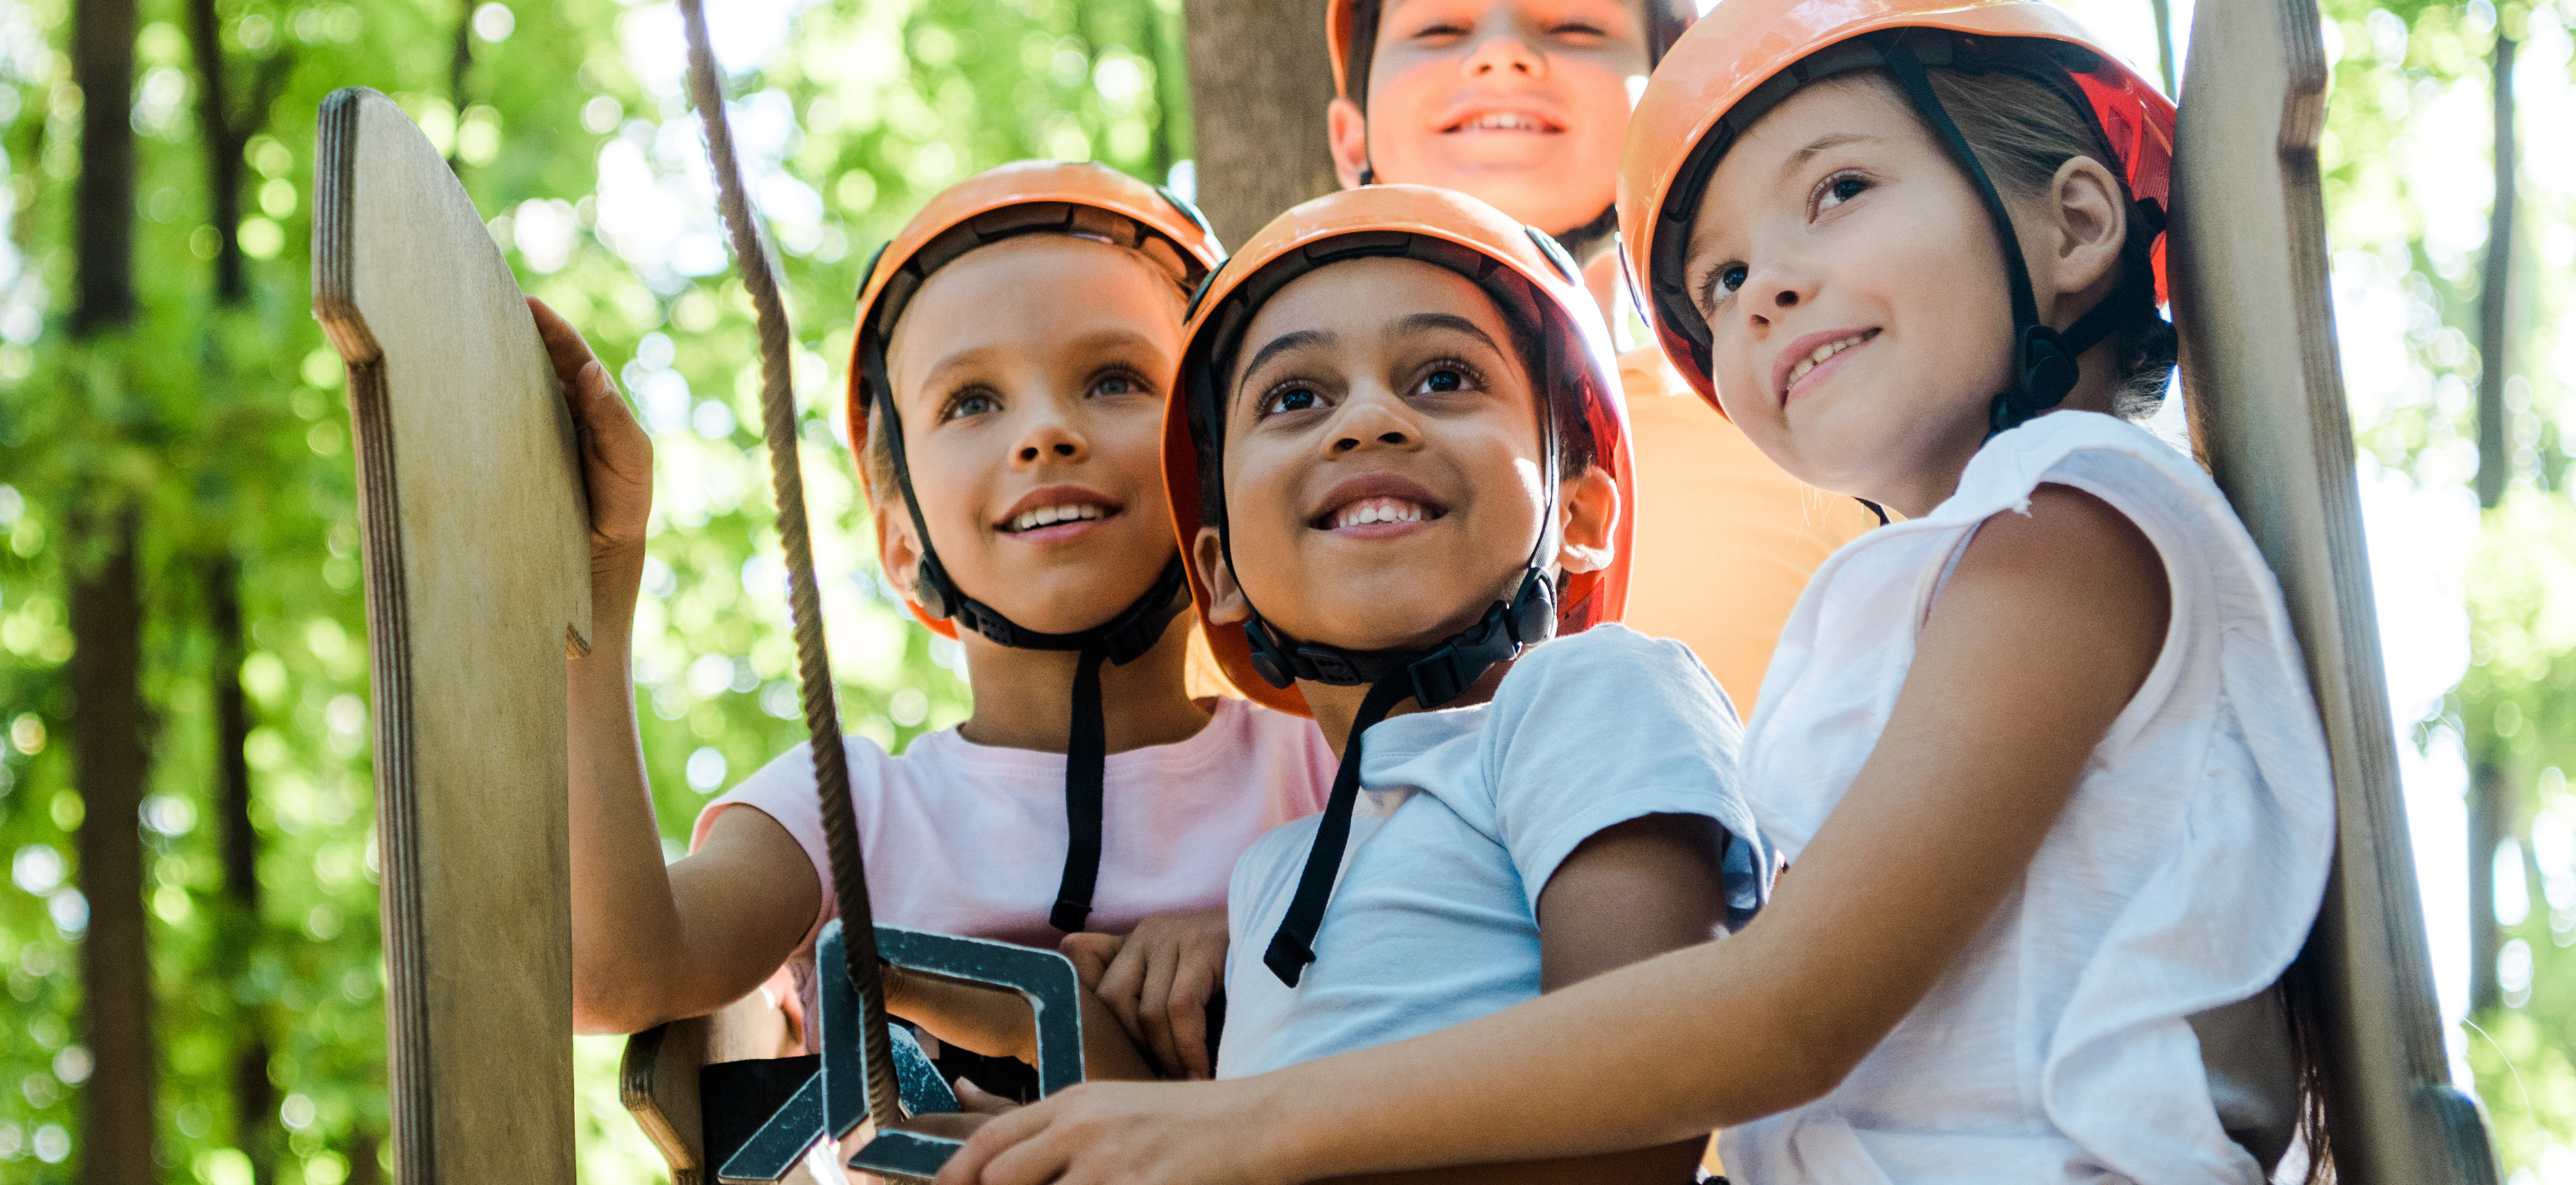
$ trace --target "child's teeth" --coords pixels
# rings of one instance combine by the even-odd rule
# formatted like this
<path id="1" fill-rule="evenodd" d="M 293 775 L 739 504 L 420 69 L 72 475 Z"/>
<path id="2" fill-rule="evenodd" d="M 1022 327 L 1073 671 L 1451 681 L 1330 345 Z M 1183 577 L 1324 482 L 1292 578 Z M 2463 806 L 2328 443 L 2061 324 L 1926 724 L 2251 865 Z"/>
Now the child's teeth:
<path id="1" fill-rule="evenodd" d="M 1028 511 L 1016 516 L 1011 525 L 1012 531 L 1024 531 L 1068 521 L 1100 519 L 1105 512 L 1096 505 L 1082 504 L 1044 507 Z"/>
<path id="2" fill-rule="evenodd" d="M 1424 520 L 1427 516 L 1420 505 L 1392 498 L 1373 498 L 1354 503 L 1344 508 L 1336 518 L 1335 527 L 1344 527 L 1386 522 L 1412 522 Z"/>
<path id="3" fill-rule="evenodd" d="M 1788 383 L 1794 384 L 1808 373 L 1817 365 L 1844 350 L 1861 343 L 1867 335 L 1855 335 L 1818 346 L 1805 358 L 1794 364 L 1788 375 Z"/>

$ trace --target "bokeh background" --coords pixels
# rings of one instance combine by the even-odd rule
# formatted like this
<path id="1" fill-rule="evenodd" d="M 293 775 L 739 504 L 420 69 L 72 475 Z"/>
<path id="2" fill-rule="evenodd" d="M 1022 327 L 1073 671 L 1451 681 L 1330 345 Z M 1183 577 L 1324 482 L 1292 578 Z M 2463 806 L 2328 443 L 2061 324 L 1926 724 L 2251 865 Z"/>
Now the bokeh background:
<path id="1" fill-rule="evenodd" d="M 341 368 L 309 314 L 309 209 L 316 107 L 331 89 L 366 84 L 394 97 L 451 159 L 525 286 L 584 329 L 654 433 L 661 469 L 636 660 L 646 753 L 668 848 L 676 854 L 701 803 L 801 737 L 757 424 L 750 310 L 730 278 L 698 128 L 683 99 L 677 12 L 664 0 L 0 0 L 0 862 L 0 1180 L 105 1181 L 81 1117 L 92 1106 L 144 1115 L 152 1170 L 165 1182 L 337 1185 L 385 1180 L 384 1026 L 355 491 Z M 2576 1183 L 2576 684 L 2576 510 L 2564 485 L 2576 415 L 2576 89 L 2570 58 L 2576 1 L 2324 2 L 2333 83 L 2324 148 L 2334 293 L 2422 895 L 2458 1080 L 2482 1098 L 2513 1180 Z M 860 263 L 930 192 L 979 168 L 1028 155 L 1094 159 L 1189 192 L 1196 181 L 1182 0 L 732 0 L 712 13 L 751 182 L 785 256 L 807 437 L 824 452 L 807 469 L 845 721 L 890 747 L 961 718 L 968 698 L 953 648 L 908 623 L 873 571 L 835 392 Z M 616 1039 L 578 1039 L 585 1181 L 659 1181 L 661 1166 L 615 1101 Z M 2188 2 L 2081 0 L 2069 7 L 2187 92 Z M 152 1090 L 138 1097 L 92 1098 L 101 1049 L 120 1039 L 152 1053 Z M 103 200 L 136 210 L 122 287 L 101 275 L 108 251 L 75 212 Z M 75 779 L 83 757 L 139 763 L 139 801 L 89 803 Z M 148 1029 L 113 1001 L 149 997 Z"/>

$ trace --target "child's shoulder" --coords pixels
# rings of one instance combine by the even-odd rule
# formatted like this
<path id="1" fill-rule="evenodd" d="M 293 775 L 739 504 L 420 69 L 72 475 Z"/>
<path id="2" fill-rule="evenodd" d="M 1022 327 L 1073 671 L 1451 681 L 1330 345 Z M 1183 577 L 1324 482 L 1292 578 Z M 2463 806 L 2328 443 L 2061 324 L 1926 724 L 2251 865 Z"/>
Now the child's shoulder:
<path id="1" fill-rule="evenodd" d="M 1575 688 L 1600 688 L 1620 698 L 1669 682 L 1693 685 L 1704 683 L 1715 692 L 1715 681 L 1688 646 L 1676 640 L 1646 635 L 1619 623 L 1606 623 L 1532 647 L 1506 677 L 1498 695 L 1556 695 Z"/>
<path id="2" fill-rule="evenodd" d="M 2236 523 L 2222 492 L 2190 456 L 2172 443 L 2127 420 L 2096 412 L 2062 411 L 2038 417 L 1989 441 L 1970 461 L 1954 494 L 1926 517 L 1928 521 L 1967 526 L 2005 510 L 2027 512 L 2032 493 L 2045 484 L 2068 484 L 2103 497 L 2134 520 L 2143 513 Z"/>
<path id="3" fill-rule="evenodd" d="M 1493 711 L 1519 729 L 1542 717 L 1585 723 L 1606 738 L 1634 726 L 1659 727 L 1677 720 L 1730 729 L 1737 723 L 1734 708 L 1711 674 L 1686 645 L 1674 640 L 1646 635 L 1614 622 L 1535 646 L 1515 664 L 1496 692 Z"/>

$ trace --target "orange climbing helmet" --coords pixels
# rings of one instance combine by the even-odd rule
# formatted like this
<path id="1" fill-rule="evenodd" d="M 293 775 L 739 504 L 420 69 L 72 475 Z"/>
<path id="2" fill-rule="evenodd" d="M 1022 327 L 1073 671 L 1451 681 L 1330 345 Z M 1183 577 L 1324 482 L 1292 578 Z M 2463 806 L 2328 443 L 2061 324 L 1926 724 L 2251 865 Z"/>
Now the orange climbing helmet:
<path id="1" fill-rule="evenodd" d="M 1716 406 L 1706 325 L 1690 301 L 1684 271 L 1688 237 L 1706 183 L 1732 142 L 1791 92 L 1816 79 L 1851 70 L 1885 69 L 1986 197 L 2015 288 L 2016 388 L 1996 398 L 1997 430 L 2055 404 L 2049 388 L 2071 382 L 2086 332 L 2105 329 L 2117 302 L 2163 301 L 2166 222 L 2176 114 L 2171 101 L 2057 6 L 2042 0 L 1728 0 L 1712 9 L 1674 44 L 1632 113 L 1617 190 L 1623 258 L 1637 299 L 1666 355 L 1704 399 Z M 2056 333 L 2036 323 L 2026 270 L 1993 185 L 1922 79 L 1924 66 L 2014 71 L 2047 86 L 2092 120 L 2132 198 L 2132 229 L 2152 236 L 2142 255 L 2153 282 L 2129 284 L 2097 307 L 2103 318 Z M 1997 50 L 2026 50 L 2010 60 Z"/>
<path id="2" fill-rule="evenodd" d="M 1423 186 L 1372 185 L 1311 200 L 1277 217 L 1217 271 L 1193 299 L 1178 377 L 1171 388 L 1164 425 L 1164 478 L 1194 602 L 1205 608 L 1211 593 L 1192 546 L 1203 525 L 1225 526 L 1222 500 L 1205 497 L 1221 470 L 1224 384 L 1242 335 L 1259 306 L 1293 279 L 1335 261 L 1368 256 L 1409 257 L 1445 267 L 1477 282 L 1508 318 L 1536 328 L 1545 362 L 1532 367 L 1550 429 L 1542 443 L 1552 474 L 1558 461 L 1557 419 L 1566 405 L 1578 410 L 1600 466 L 1613 480 L 1623 507 L 1613 531 L 1613 561 L 1600 571 L 1568 575 L 1552 586 L 1540 572 L 1548 558 L 1534 554 L 1521 594 L 1443 648 L 1470 660 L 1502 650 L 1505 657 L 1549 634 L 1574 632 L 1621 617 L 1626 599 L 1635 498 L 1625 408 L 1620 400 L 1614 349 L 1577 269 L 1552 238 L 1463 193 Z M 1374 682 L 1397 662 L 1412 661 L 1423 707 L 1444 703 L 1483 672 L 1449 662 L 1446 675 L 1421 671 L 1442 664 L 1414 656 L 1371 656 L 1294 643 L 1256 616 L 1242 627 L 1212 625 L 1202 615 L 1200 628 L 1227 676 L 1250 697 L 1278 710 L 1310 715 L 1295 677 L 1342 683 Z"/>
<path id="3" fill-rule="evenodd" d="M 1226 255 L 1200 211 L 1168 190 L 1094 163 L 1030 160 L 994 167 L 942 190 L 869 260 L 859 293 L 846 392 L 849 439 L 866 494 L 876 504 L 873 472 L 866 460 L 871 412 L 883 375 L 884 349 L 895 324 L 927 275 L 976 247 L 1025 233 L 1051 232 L 1095 239 L 1134 249 L 1167 272 L 1181 292 L 1191 292 Z M 929 552 L 928 535 L 911 508 L 925 545 L 924 580 L 904 592 L 913 614 L 937 633 L 954 638 L 959 611 L 980 608 L 954 588 Z M 911 503 L 900 439 L 889 439 L 897 477 Z M 890 537 L 886 515 L 872 515 L 880 558 Z M 970 611 L 970 625 L 982 625 Z"/>

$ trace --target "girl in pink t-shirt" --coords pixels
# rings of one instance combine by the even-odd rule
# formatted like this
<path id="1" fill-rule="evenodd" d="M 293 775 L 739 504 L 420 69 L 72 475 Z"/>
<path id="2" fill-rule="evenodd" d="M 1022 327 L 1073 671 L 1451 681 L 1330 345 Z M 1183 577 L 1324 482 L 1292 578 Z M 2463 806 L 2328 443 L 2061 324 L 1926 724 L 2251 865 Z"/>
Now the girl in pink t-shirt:
<path id="1" fill-rule="evenodd" d="M 850 418 L 886 575 L 928 627 L 960 640 L 975 698 L 970 718 L 893 756 L 862 737 L 845 741 L 876 917 L 889 924 L 1066 949 L 1137 1045 L 1174 1077 L 1210 1072 L 1205 1008 L 1222 974 L 1227 877 L 1236 858 L 1267 828 L 1318 810 L 1335 761 L 1313 724 L 1236 699 L 1193 699 L 1184 688 L 1189 604 L 1159 470 L 1162 386 L 1174 369 L 1187 293 L 1223 255 L 1196 212 L 1165 193 L 1096 165 L 1023 161 L 944 190 L 870 265 L 850 374 Z M 627 652 L 650 506 L 651 447 L 576 331 L 539 305 L 538 321 L 579 423 L 591 505 L 597 650 L 572 664 L 571 747 L 575 1024 L 585 1032 L 630 1032 L 725 1007 L 787 963 L 810 994 L 815 933 L 834 911 L 811 758 L 802 747 L 773 761 L 700 814 L 688 857 L 665 867 L 637 746 Z M 1004 1093 L 1025 1093 L 1016 1064 L 951 1047 L 943 1062 Z M 897 996 L 891 1009 L 940 1036 L 946 1025 Z"/>

